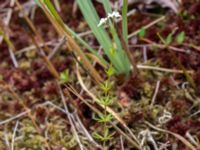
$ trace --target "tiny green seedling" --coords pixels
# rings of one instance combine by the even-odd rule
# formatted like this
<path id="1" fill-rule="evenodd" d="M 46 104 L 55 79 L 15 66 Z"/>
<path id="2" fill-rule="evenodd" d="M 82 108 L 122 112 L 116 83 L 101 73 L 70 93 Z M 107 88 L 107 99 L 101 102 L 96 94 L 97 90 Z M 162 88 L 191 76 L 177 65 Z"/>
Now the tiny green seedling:
<path id="1" fill-rule="evenodd" d="M 99 103 L 105 106 L 110 106 L 113 102 L 113 97 L 112 97 L 108 95 L 104 96 L 101 96 L 99 99 Z"/>
<path id="2" fill-rule="evenodd" d="M 164 45 L 168 46 L 172 43 L 173 39 L 173 35 L 174 35 L 177 29 L 176 27 L 171 33 L 170 32 L 166 38 L 163 38 L 158 32 L 157 34 L 161 41 Z"/>
<path id="3" fill-rule="evenodd" d="M 140 38 L 144 38 L 146 33 L 146 31 L 144 27 L 143 26 L 140 30 L 139 34 L 138 32 Z"/>
<path id="4" fill-rule="evenodd" d="M 173 41 L 173 36 L 175 33 L 176 29 L 174 30 L 169 34 L 168 35 L 165 39 L 158 33 L 157 34 L 160 39 L 164 45 L 165 44 L 167 46 L 171 44 Z M 175 39 L 178 44 L 182 44 L 184 42 L 185 38 L 185 32 L 183 31 L 181 32 L 177 35 Z"/>
<path id="5" fill-rule="evenodd" d="M 107 123 L 111 121 L 112 121 L 113 117 L 111 114 L 98 114 L 98 117 L 94 117 L 94 119 L 100 123 Z"/>
<path id="6" fill-rule="evenodd" d="M 69 74 L 69 70 L 67 68 L 66 70 L 60 73 L 60 81 L 62 84 L 65 83 L 69 82 L 70 79 Z"/>
<path id="7" fill-rule="evenodd" d="M 98 121 L 97 122 L 102 124 L 100 132 L 95 131 L 93 135 L 96 139 L 103 142 L 103 149 L 106 150 L 108 149 L 108 145 L 107 147 L 106 143 L 113 138 L 114 133 L 111 133 L 109 129 L 110 129 L 109 123 L 112 122 L 113 118 L 113 115 L 109 113 L 107 113 L 107 107 L 111 105 L 112 105 L 113 101 L 114 98 L 112 97 L 110 93 L 113 87 L 113 85 L 110 80 L 113 75 L 116 72 L 111 64 L 110 66 L 106 72 L 108 79 L 101 84 L 99 86 L 102 91 L 98 99 L 98 103 L 104 107 L 104 111 L 97 114 L 97 117 L 94 116 L 94 120 Z"/>
<path id="8" fill-rule="evenodd" d="M 113 134 L 109 134 L 109 130 L 107 129 L 106 128 L 103 136 L 96 132 L 93 134 L 94 137 L 99 140 L 107 142 L 106 141 L 113 139 L 111 138 L 113 138 Z M 106 149 L 105 146 L 104 149 Z"/>
<path id="9" fill-rule="evenodd" d="M 182 44 L 184 42 L 185 38 L 185 32 L 183 31 L 179 33 L 176 37 L 176 41 L 178 44 Z"/>
<path id="10" fill-rule="evenodd" d="M 112 65 L 110 65 L 110 66 L 106 72 L 106 73 L 108 77 L 109 78 L 115 74 L 115 71 Z"/>
<path id="11" fill-rule="evenodd" d="M 165 44 L 168 45 L 170 45 L 172 43 L 173 37 L 173 33 L 170 33 L 165 40 Z"/>
<path id="12" fill-rule="evenodd" d="M 112 83 L 106 80 L 106 81 L 100 84 L 100 87 L 103 92 L 107 94 L 111 89 L 112 87 Z"/>

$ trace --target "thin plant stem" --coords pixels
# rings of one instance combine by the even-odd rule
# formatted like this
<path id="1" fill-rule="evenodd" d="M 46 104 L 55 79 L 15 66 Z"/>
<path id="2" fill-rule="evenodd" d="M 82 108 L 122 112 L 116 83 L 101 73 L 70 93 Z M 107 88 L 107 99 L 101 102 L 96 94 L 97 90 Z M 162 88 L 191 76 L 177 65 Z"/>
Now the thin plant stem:
<path id="1" fill-rule="evenodd" d="M 50 52 L 50 50 L 44 41 L 44 40 L 35 27 L 33 23 L 29 18 L 24 12 L 24 10 L 22 6 L 18 0 L 16 0 L 17 8 L 18 6 L 19 10 L 21 10 L 23 14 L 23 17 L 29 26 L 32 32 L 38 37 L 41 42 L 42 44 L 43 42 L 44 48 L 44 49 L 46 52 Z"/>
<path id="2" fill-rule="evenodd" d="M 70 92 L 71 92 L 75 95 L 85 104 L 93 111 L 98 114 L 102 114 L 100 113 L 102 112 L 95 107 L 93 106 L 95 105 L 91 104 L 82 97 L 76 90 L 77 89 L 75 89 L 70 85 L 67 86 L 66 84 L 66 86 Z M 134 141 L 132 141 L 134 140 L 130 137 L 120 128 L 113 122 L 109 122 L 116 130 L 116 131 L 125 137 L 127 141 L 131 143 L 131 144 L 139 150 L 142 150 L 139 145 L 139 144 Z"/>
<path id="3" fill-rule="evenodd" d="M 80 58 L 83 63 L 86 70 L 88 70 L 91 75 L 95 80 L 97 83 L 101 83 L 103 80 L 96 70 L 89 61 L 79 46 L 74 40 L 71 36 L 70 33 L 65 26 L 62 20 L 57 13 L 56 14 L 54 10 L 54 17 L 48 12 L 50 11 L 43 2 L 40 1 L 42 8 L 43 9 L 45 14 L 54 26 L 61 37 L 66 36 L 66 37 L 68 41 L 66 44 L 69 50 L 76 53 Z M 57 17 L 56 19 L 54 18 Z"/>
<path id="4" fill-rule="evenodd" d="M 16 133 L 19 123 L 18 119 L 14 128 L 12 139 L 11 148 L 11 150 L 14 150 L 14 146 Z"/>

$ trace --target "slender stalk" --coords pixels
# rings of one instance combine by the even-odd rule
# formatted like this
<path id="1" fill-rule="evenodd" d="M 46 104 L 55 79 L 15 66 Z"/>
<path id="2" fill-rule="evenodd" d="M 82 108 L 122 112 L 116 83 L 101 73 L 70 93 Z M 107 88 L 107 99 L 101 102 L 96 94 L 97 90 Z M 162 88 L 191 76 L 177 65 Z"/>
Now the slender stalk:
<path id="1" fill-rule="evenodd" d="M 161 16 L 161 17 L 155 20 L 148 24 L 143 27 L 145 30 L 156 24 L 161 21 L 165 20 L 167 18 L 165 16 Z M 137 30 L 132 33 L 128 35 L 128 39 L 129 39 L 135 36 L 139 33 L 141 29 L 139 29 Z"/>
<path id="2" fill-rule="evenodd" d="M 3 38 L 6 43 L 7 43 L 10 56 L 13 63 L 16 68 L 20 67 L 19 66 L 19 65 L 15 56 L 15 54 L 16 50 L 14 45 L 9 38 L 10 37 L 7 37 L 5 33 L 4 33 L 2 28 L 1 27 L 0 25 L 0 36 L 1 34 Z"/>
<path id="3" fill-rule="evenodd" d="M 36 41 L 34 37 L 30 34 L 29 35 L 31 38 L 33 42 L 37 48 L 39 54 L 43 59 L 47 65 L 48 68 L 53 75 L 56 79 L 59 79 L 59 74 L 53 65 L 45 54 L 39 46 Z"/>
<path id="4" fill-rule="evenodd" d="M 105 132 L 108 127 L 107 126 L 107 122 L 104 122 L 103 127 L 103 131 L 104 133 L 103 134 L 105 135 Z M 106 112 L 107 106 L 105 104 L 104 112 L 104 116 L 107 116 L 107 110 Z M 106 150 L 106 140 L 104 140 L 103 143 L 104 150 Z"/>
<path id="5" fill-rule="evenodd" d="M 130 61 L 133 68 L 133 74 L 135 77 L 138 73 L 137 65 L 134 57 L 134 54 L 131 53 L 122 35 L 120 31 L 118 30 L 117 31 L 119 35 L 120 41 L 121 39 L 121 44 L 127 55 L 129 59 L 129 61 Z M 115 26 L 117 26 L 117 25 L 116 23 Z M 118 29 L 117 27 L 115 28 Z"/>
<path id="6" fill-rule="evenodd" d="M 125 41 L 126 45 L 128 45 L 128 25 L 127 21 L 128 23 L 127 18 L 128 4 L 128 0 L 123 0 L 122 15 L 122 19 L 123 17 L 122 22 L 122 30 L 123 38 Z"/>
<path id="7" fill-rule="evenodd" d="M 23 8 L 19 1 L 17 0 L 16 0 L 16 4 L 19 9 L 19 10 L 23 12 L 23 16 L 25 20 L 29 26 L 31 30 L 38 38 L 44 46 L 44 50 L 47 52 L 50 52 L 50 50 L 47 45 L 44 41 L 44 40 L 35 27 L 33 23 L 25 13 Z"/>
<path id="8" fill-rule="evenodd" d="M 95 80 L 98 84 L 99 83 L 103 81 L 102 79 L 96 70 L 92 65 L 87 58 L 84 53 L 79 46 L 74 40 L 71 36 L 69 31 L 67 31 L 67 30 L 59 15 L 57 14 L 55 10 L 52 10 L 52 11 L 47 8 L 48 6 L 46 5 L 40 0 L 41 6 L 44 12 L 48 18 L 54 26 L 61 37 L 66 36 L 66 37 L 68 41 L 66 44 L 69 50 L 73 52 L 78 55 L 83 63 L 86 70 L 88 70 L 91 75 Z M 50 8 L 52 9 L 53 6 L 52 4 Z"/>
<path id="9" fill-rule="evenodd" d="M 13 133 L 12 137 L 11 150 L 14 150 L 14 146 L 16 133 L 19 123 L 19 121 L 17 120 Z"/>

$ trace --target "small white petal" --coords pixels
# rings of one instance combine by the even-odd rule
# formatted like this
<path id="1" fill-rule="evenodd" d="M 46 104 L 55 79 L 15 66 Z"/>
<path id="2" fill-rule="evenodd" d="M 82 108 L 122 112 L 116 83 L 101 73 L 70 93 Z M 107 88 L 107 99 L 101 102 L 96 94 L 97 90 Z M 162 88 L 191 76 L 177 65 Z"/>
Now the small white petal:
<path id="1" fill-rule="evenodd" d="M 120 13 L 116 11 L 115 11 L 111 13 L 108 13 L 108 17 L 106 18 L 115 18 L 113 17 L 117 18 L 121 17 Z"/>
<path id="2" fill-rule="evenodd" d="M 105 18 L 101 18 L 99 24 L 97 26 L 99 27 L 107 22 L 108 19 L 113 18 L 117 18 L 121 17 L 120 13 L 116 11 L 111 12 L 113 13 L 108 13 L 108 16 Z"/>
<path id="3" fill-rule="evenodd" d="M 113 18 L 113 13 L 108 13 L 107 19 L 108 18 Z"/>
<path id="4" fill-rule="evenodd" d="M 120 13 L 116 11 L 115 10 L 112 14 L 114 18 L 115 17 L 117 18 L 121 17 Z"/>
<path id="5" fill-rule="evenodd" d="M 107 18 L 101 18 L 99 24 L 97 26 L 99 27 L 107 22 Z"/>

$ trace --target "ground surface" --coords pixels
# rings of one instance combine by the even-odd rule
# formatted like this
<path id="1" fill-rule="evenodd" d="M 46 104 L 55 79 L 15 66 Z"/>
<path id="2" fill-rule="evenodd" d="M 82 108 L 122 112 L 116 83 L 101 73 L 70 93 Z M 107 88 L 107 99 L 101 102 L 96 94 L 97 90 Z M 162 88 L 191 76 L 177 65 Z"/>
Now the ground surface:
<path id="1" fill-rule="evenodd" d="M 180 150 L 188 149 L 187 141 L 182 141 L 173 134 L 179 135 L 192 144 L 195 148 L 200 147 L 200 67 L 200 3 L 194 0 L 188 1 L 184 0 L 179 13 L 175 14 L 170 10 L 162 8 L 158 6 L 151 9 L 144 8 L 129 16 L 128 21 L 129 32 L 130 34 L 164 15 L 167 18 L 146 29 L 145 39 L 139 39 L 138 36 L 134 36 L 129 39 L 129 48 L 136 58 L 137 64 L 149 66 L 154 66 L 154 68 L 146 69 L 140 68 L 138 74 L 121 81 L 119 77 L 112 77 L 115 87 L 112 92 L 115 97 L 115 103 L 111 107 L 118 112 L 127 125 L 140 140 L 142 139 L 139 135 L 144 131 L 150 134 L 158 147 L 168 143 L 167 149 Z M 63 104 L 60 97 L 60 90 L 54 77 L 46 66 L 42 57 L 38 54 L 23 18 L 19 17 L 18 6 L 9 7 L 9 1 L 0 1 L 0 9 L 11 8 L 13 12 L 7 27 L 1 19 L 0 25 L 13 44 L 15 50 L 14 54 L 17 61 L 17 68 L 13 63 L 12 57 L 9 51 L 8 45 L 5 41 L 1 41 L 0 48 L 0 73 L 2 80 L 0 94 L 0 149 L 3 150 L 11 149 L 13 143 L 16 150 L 28 149 L 32 150 L 47 149 L 59 150 L 66 149 L 80 149 L 76 137 L 72 133 L 70 122 L 63 110 Z M 90 101 L 91 98 L 83 91 L 78 82 L 76 75 L 76 61 L 73 55 L 63 45 L 50 60 L 59 73 L 67 69 L 69 70 L 71 79 L 70 83 L 84 99 Z M 87 24 L 73 0 L 63 1 L 60 1 L 61 10 L 60 14 L 66 24 L 67 24 L 78 33 L 82 33 L 89 30 Z M 59 38 L 53 26 L 39 8 L 37 8 L 32 20 L 38 32 L 51 50 L 59 43 Z M 100 126 L 92 117 L 94 113 L 88 106 L 86 106 L 76 94 L 71 93 L 74 108 L 79 110 L 72 115 L 78 116 L 87 131 L 92 134 Z M 176 27 L 174 37 L 184 30 L 185 34 L 185 39 L 183 43 L 179 44 L 174 39 L 170 45 L 172 47 L 164 47 L 157 34 L 158 33 L 166 38 Z M 110 149 L 121 149 L 121 140 L 126 149 L 134 149 L 131 143 L 122 137 L 120 133 L 114 131 L 115 137 L 109 144 Z M 82 144 L 89 149 L 97 149 L 86 136 L 86 133 L 77 129 Z M 82 73 L 83 78 L 90 88 L 94 95 L 98 95 L 98 87 L 90 82 L 86 73 Z M 85 40 L 97 50 L 99 45 L 92 34 L 84 35 Z M 100 3 L 95 2 L 96 9 L 101 17 L 106 16 Z M 160 128 L 171 132 L 172 134 L 166 132 L 160 131 L 150 126 L 148 122 Z M 151 149 L 155 149 L 151 140 L 145 140 Z M 7 12 L 2 11 L 0 14 L 2 18 L 6 18 Z M 101 66 L 95 65 L 99 72 L 103 72 Z M 138 5 L 130 5 L 129 10 L 135 9 Z M 43 44 L 39 38 L 35 40 L 39 45 Z M 66 87 L 62 87 L 65 95 L 67 97 Z M 46 55 L 51 54 L 47 50 Z M 15 143 L 13 140 L 13 134 L 15 137 Z M 183 70 L 189 73 L 184 74 Z M 21 1 L 22 5 L 26 1 Z"/>

